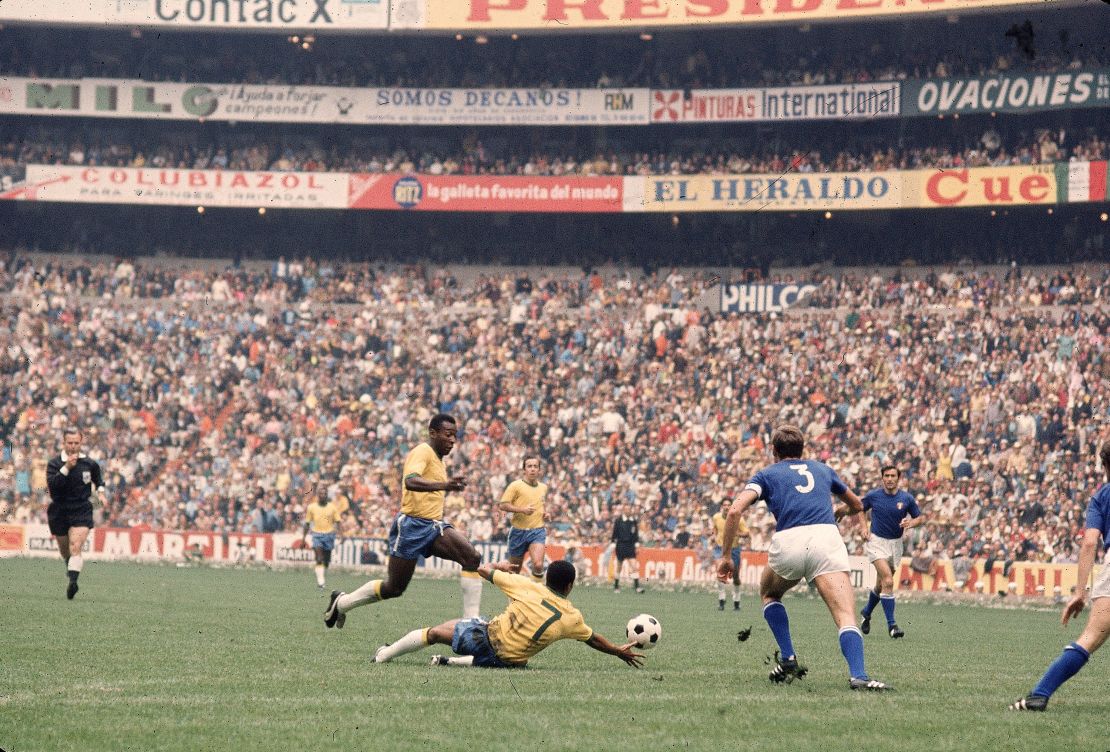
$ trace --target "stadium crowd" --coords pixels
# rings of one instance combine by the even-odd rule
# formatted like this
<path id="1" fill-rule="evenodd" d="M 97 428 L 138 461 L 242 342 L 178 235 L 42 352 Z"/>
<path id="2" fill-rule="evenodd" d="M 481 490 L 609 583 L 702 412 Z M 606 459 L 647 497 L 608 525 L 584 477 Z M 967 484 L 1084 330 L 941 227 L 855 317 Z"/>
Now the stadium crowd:
<path id="1" fill-rule="evenodd" d="M 228 136 L 230 143 L 219 140 L 176 146 L 177 137 L 156 143 L 122 138 L 113 141 L 91 138 L 87 132 L 71 140 L 10 137 L 0 145 L 0 172 L 13 175 L 25 164 L 236 170 L 319 171 L 445 175 L 605 176 L 610 175 L 775 174 L 789 170 L 806 173 L 1049 164 L 1062 161 L 1106 159 L 1108 153 L 1105 129 L 1089 128 L 1075 134 L 1064 129 L 1025 131 L 1005 140 L 993 129 L 967 139 L 971 142 L 960 146 L 899 147 L 887 146 L 845 148 L 783 149 L 774 144 L 742 143 L 734 151 L 719 145 L 712 151 L 692 148 L 681 152 L 596 150 L 585 146 L 578 154 L 520 151 L 508 143 L 495 148 L 479 139 L 464 138 L 462 147 L 422 148 L 403 146 L 377 151 L 357 143 L 328 147 L 311 139 L 259 137 L 240 147 L 242 136 Z"/>
<path id="2" fill-rule="evenodd" d="M 374 40 L 373 54 L 367 54 L 365 40 L 334 36 L 309 42 L 310 52 L 283 36 L 233 35 L 222 46 L 206 40 L 204 55 L 196 55 L 197 38 L 189 35 L 158 35 L 51 29 L 50 57 L 34 53 L 44 43 L 41 36 L 19 34 L 15 29 L 0 44 L 0 74 L 66 78 L 139 78 L 143 80 L 397 87 L 626 87 L 695 88 L 862 83 L 873 81 L 991 75 L 1021 71 L 1057 71 L 1106 66 L 1110 54 L 1096 34 L 1102 22 L 1098 12 L 1073 10 L 1065 20 L 1041 17 L 1027 29 L 1001 24 L 994 18 L 962 20 L 957 34 L 948 23 L 919 21 L 900 27 L 855 26 L 845 29 L 828 27 L 802 32 L 792 28 L 762 28 L 757 31 L 664 32 L 647 41 L 631 35 L 493 38 L 482 44 L 445 42 L 443 38 L 381 37 Z"/>
<path id="3" fill-rule="evenodd" d="M 628 499 L 642 514 L 645 545 L 696 547 L 710 560 L 711 515 L 763 463 L 770 426 L 788 420 L 806 430 L 810 455 L 828 462 L 860 492 L 877 486 L 880 464 L 897 463 L 930 519 L 910 540 L 914 555 L 1074 562 L 1084 506 L 1099 477 L 1093 451 L 1110 427 L 1110 364 L 1107 353 L 1110 268 L 968 270 L 822 273 L 767 281 L 809 281 L 817 287 L 802 306 L 781 315 L 721 314 L 704 307 L 718 281 L 673 270 L 642 276 L 623 271 L 553 276 L 539 271 L 473 275 L 461 281 L 448 271 L 279 260 L 271 269 L 207 271 L 131 261 L 41 264 L 13 254 L 0 262 L 0 439 L 0 521 L 44 521 L 45 466 L 66 424 L 85 426 L 89 451 L 104 464 L 109 491 L 104 524 L 188 530 L 257 531 L 295 530 L 301 522 L 305 489 L 318 480 L 351 503 L 343 533 L 384 536 L 397 506 L 399 465 L 436 410 L 459 415 L 462 437 L 449 464 L 470 480 L 467 491 L 447 497 L 448 517 L 475 539 L 501 539 L 507 522 L 494 506 L 528 450 L 542 455 L 556 540 L 571 543 L 605 542 L 614 505 Z M 762 508 L 750 518 L 754 549 L 767 547 L 772 521 Z M 860 551 L 865 531 L 849 526 L 850 548 Z"/>

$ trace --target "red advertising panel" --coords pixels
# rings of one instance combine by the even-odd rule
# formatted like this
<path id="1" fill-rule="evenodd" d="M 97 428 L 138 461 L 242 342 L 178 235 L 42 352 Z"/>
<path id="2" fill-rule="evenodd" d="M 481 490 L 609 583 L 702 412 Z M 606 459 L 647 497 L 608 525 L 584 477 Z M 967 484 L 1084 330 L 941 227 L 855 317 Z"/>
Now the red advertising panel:
<path id="1" fill-rule="evenodd" d="M 595 213 L 623 211 L 623 181 L 621 177 L 484 176 L 387 174 L 351 174 L 349 187 L 349 208 L 389 210 L 404 209 L 436 211 L 531 212 Z"/>

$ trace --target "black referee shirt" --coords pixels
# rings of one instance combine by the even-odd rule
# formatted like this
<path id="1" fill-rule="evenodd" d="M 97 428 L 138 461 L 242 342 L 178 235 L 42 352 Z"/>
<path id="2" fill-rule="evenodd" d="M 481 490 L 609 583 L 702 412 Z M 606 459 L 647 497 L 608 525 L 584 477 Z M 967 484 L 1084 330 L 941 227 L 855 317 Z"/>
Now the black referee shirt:
<path id="1" fill-rule="evenodd" d="M 67 455 L 63 454 L 50 460 L 47 466 L 47 484 L 52 503 L 65 506 L 74 506 L 90 502 L 94 486 L 98 489 L 104 486 L 100 465 L 85 454 L 80 455 L 73 469 L 66 468 Z"/>

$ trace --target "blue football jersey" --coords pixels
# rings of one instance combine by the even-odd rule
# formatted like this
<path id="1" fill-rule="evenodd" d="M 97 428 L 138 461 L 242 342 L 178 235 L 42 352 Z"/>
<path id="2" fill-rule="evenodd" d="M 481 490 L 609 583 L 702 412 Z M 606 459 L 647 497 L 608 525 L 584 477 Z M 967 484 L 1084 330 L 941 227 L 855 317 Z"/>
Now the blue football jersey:
<path id="1" fill-rule="evenodd" d="M 1110 550 L 1110 483 L 1105 483 L 1090 500 L 1086 512 L 1085 527 L 1089 529 L 1097 529 L 1101 532 L 1104 547 Z"/>
<path id="2" fill-rule="evenodd" d="M 757 493 L 757 500 L 764 500 L 776 521 L 776 530 L 781 531 L 805 525 L 822 524 L 835 524 L 832 496 L 842 494 L 847 488 L 832 468 L 819 461 L 795 458 L 783 460 L 760 470 L 751 478 L 746 487 Z"/>
<path id="3" fill-rule="evenodd" d="M 914 518 L 921 516 L 921 511 L 913 496 L 901 488 L 894 494 L 889 494 L 882 488 L 871 490 L 862 500 L 864 511 L 871 510 L 872 514 L 870 528 L 873 535 L 887 539 L 900 539 L 904 532 L 900 526 L 902 519 L 907 516 Z"/>

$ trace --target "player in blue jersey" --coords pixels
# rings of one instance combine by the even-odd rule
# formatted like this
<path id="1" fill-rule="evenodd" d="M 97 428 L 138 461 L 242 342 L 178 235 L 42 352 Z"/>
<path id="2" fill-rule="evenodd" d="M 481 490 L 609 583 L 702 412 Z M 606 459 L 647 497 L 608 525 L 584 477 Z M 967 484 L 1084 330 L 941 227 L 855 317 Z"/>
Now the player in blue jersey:
<path id="1" fill-rule="evenodd" d="M 1100 648 L 1110 634 L 1110 563 L 1105 563 L 1092 589 L 1088 588 L 1101 536 L 1103 547 L 1110 548 L 1110 439 L 1101 446 L 1099 456 L 1107 480 L 1090 500 L 1086 511 L 1085 530 L 1078 561 L 1078 577 L 1076 593 L 1062 611 L 1061 622 L 1066 626 L 1069 620 L 1083 611 L 1089 597 L 1092 606 L 1086 627 L 1076 641 L 1069 644 L 1051 665 L 1031 693 L 1008 706 L 1011 710 L 1044 711 L 1051 696 L 1061 685 L 1081 670 L 1092 654 Z"/>
<path id="2" fill-rule="evenodd" d="M 782 425 L 773 431 L 772 444 L 775 463 L 757 472 L 730 507 L 721 545 L 722 551 L 729 552 L 735 543 L 742 518 L 748 507 L 758 500 L 764 500 L 776 520 L 776 531 L 772 536 L 768 559 L 760 584 L 763 613 L 779 647 L 769 679 L 773 682 L 789 682 L 805 675 L 806 669 L 798 663 L 790 635 L 788 615 L 781 598 L 803 578 L 814 585 L 828 607 L 839 630 L 840 647 L 849 667 L 849 688 L 855 690 L 891 690 L 886 683 L 871 679 L 865 670 L 863 637 L 855 621 L 854 594 L 849 576 L 850 566 L 848 553 L 835 521 L 852 509 L 856 514 L 863 509 L 860 500 L 839 478 L 833 469 L 819 461 L 802 459 L 804 436 L 796 426 Z M 734 563 L 726 553 L 718 562 L 718 577 L 723 582 L 732 577 Z M 844 503 L 834 511 L 833 498 L 835 494 Z"/>
<path id="3" fill-rule="evenodd" d="M 862 611 L 861 631 L 865 635 L 869 634 L 871 615 L 877 605 L 881 603 L 887 622 L 889 636 L 894 639 L 904 637 L 904 631 L 898 627 L 895 617 L 894 573 L 901 560 L 903 552 L 902 536 L 905 531 L 924 522 L 924 518 L 914 497 L 899 487 L 900 471 L 895 465 L 887 465 L 881 468 L 882 487 L 872 490 L 862 498 L 863 512 L 871 512 L 870 536 L 865 548 L 865 553 L 876 570 L 876 586 L 869 594 L 868 602 Z"/>

